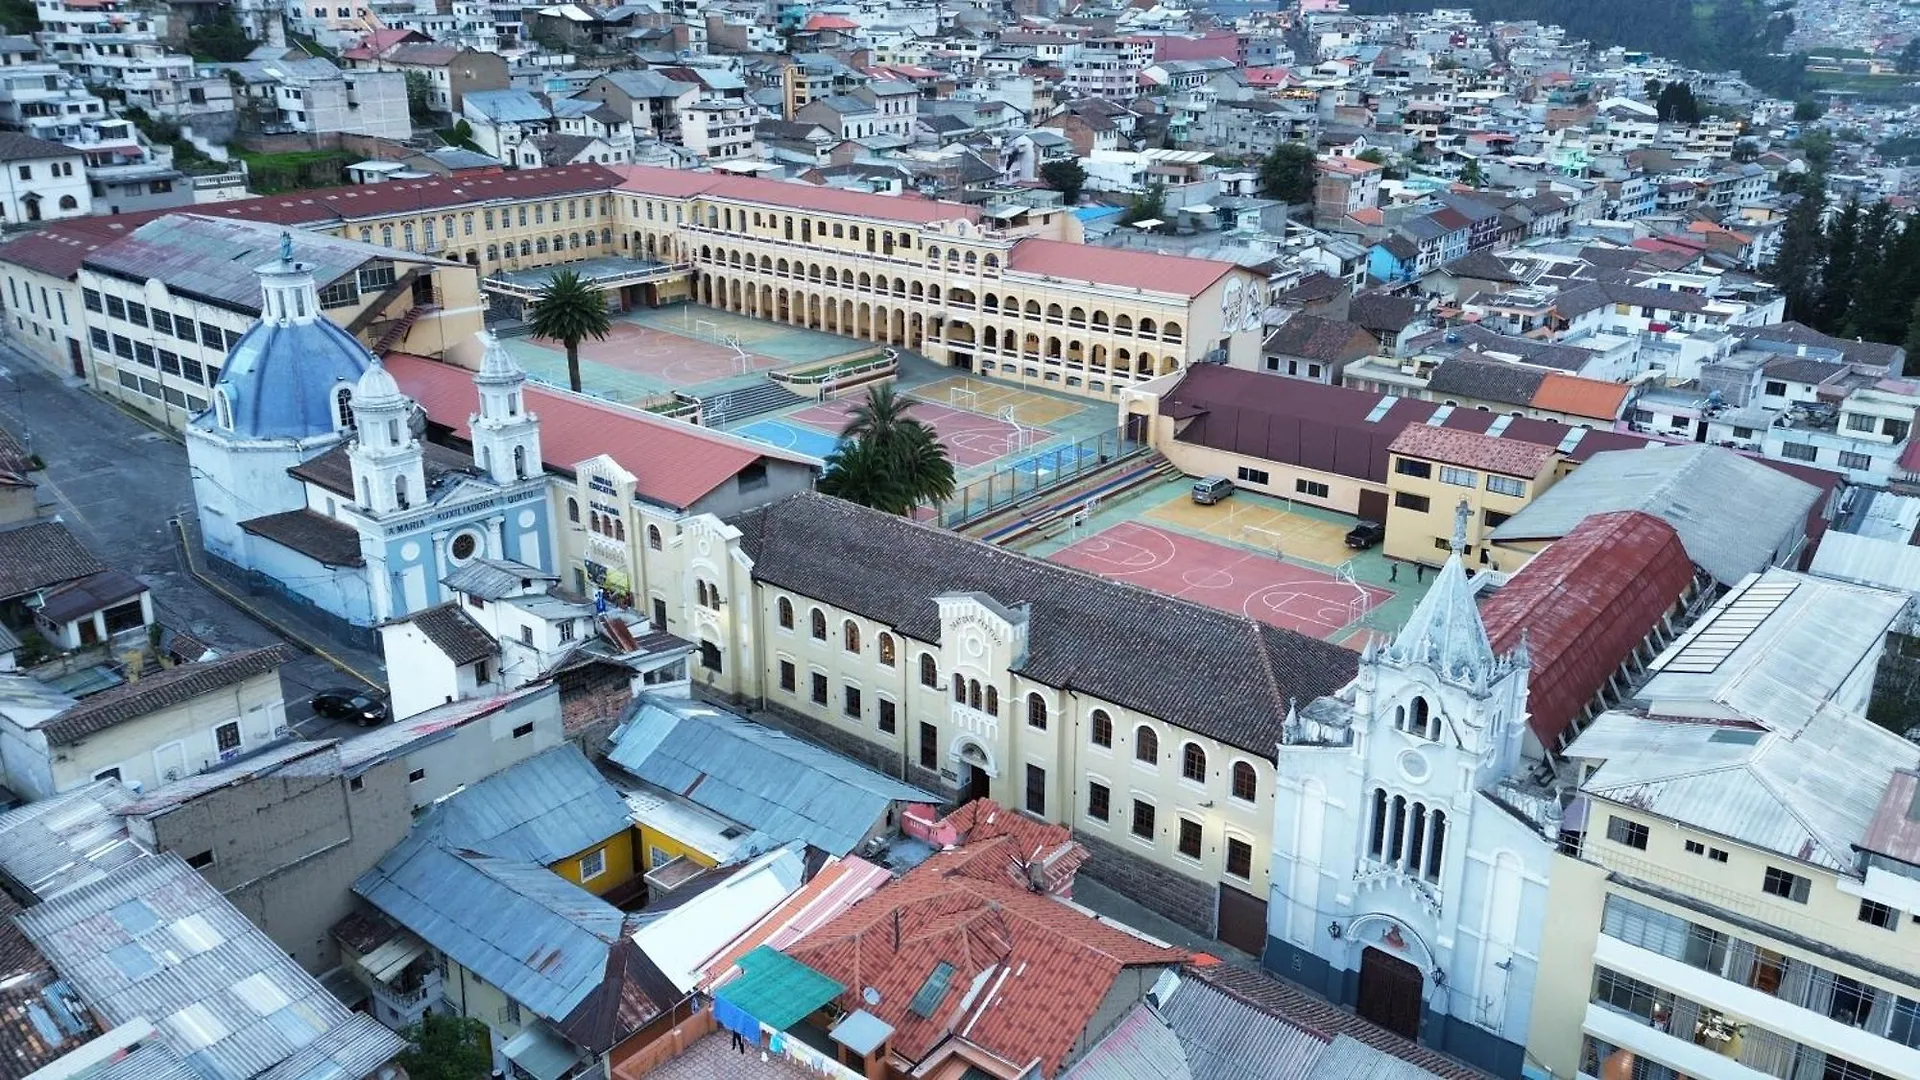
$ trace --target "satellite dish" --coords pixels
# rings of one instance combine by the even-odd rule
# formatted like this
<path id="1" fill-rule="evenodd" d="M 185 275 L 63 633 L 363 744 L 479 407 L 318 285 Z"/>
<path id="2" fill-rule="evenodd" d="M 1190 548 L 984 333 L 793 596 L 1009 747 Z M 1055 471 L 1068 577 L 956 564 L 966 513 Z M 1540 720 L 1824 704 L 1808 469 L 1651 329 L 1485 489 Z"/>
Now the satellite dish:
<path id="1" fill-rule="evenodd" d="M 863 1001 L 867 1006 L 876 1007 L 881 1003 L 881 996 L 875 987 L 869 986 L 862 989 L 861 996 Z"/>

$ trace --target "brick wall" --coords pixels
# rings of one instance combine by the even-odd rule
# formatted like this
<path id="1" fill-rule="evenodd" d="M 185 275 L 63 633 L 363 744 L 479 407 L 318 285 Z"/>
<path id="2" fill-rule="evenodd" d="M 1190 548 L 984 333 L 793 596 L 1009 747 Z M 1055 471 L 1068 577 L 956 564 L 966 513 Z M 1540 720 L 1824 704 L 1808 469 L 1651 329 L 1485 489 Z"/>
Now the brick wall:
<path id="1" fill-rule="evenodd" d="M 1214 936 L 1217 911 L 1216 887 L 1163 867 L 1098 837 L 1076 829 L 1073 837 L 1091 852 L 1092 858 L 1080 867 L 1078 876 L 1092 880 L 1125 896 L 1190 930 L 1208 937 Z"/>

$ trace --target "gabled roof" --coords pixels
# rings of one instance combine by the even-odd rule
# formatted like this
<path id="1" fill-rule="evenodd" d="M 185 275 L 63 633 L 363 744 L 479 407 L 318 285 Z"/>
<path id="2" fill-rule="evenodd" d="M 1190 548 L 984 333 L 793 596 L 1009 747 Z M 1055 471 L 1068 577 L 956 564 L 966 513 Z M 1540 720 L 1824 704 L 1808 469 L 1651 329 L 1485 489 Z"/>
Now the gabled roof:
<path id="1" fill-rule="evenodd" d="M 547 866 L 618 835 L 631 825 L 626 804 L 573 743 L 563 743 L 517 763 L 467 787 L 444 802 L 435 830 L 453 846 Z"/>
<path id="2" fill-rule="evenodd" d="M 304 507 L 238 522 L 241 529 L 304 555 L 324 566 L 357 567 L 364 565 L 364 556 L 360 546 L 360 535 L 352 526 L 314 510 Z"/>
<path id="3" fill-rule="evenodd" d="M 471 664 L 495 656 L 499 650 L 499 643 L 464 612 L 457 601 L 449 601 L 420 611 L 397 622 L 413 625 L 455 666 Z"/>
<path id="4" fill-rule="evenodd" d="M 1125 970 L 1172 966 L 1188 958 L 1185 952 L 1158 946 L 1100 922 L 1052 898 L 1014 886 L 953 873 L 953 864 L 968 858 L 963 850 L 940 853 L 788 948 L 789 955 L 851 989 L 840 999 L 848 1010 L 864 1008 L 895 1028 L 892 1049 L 911 1061 L 921 1061 L 950 1036 L 958 1036 L 1009 1062 L 1039 1062 L 1042 1075 L 1056 1075 L 1075 1045 L 1096 1034 L 1087 1028 Z M 862 995 L 868 986 L 877 991 L 878 1004 L 867 1004 Z"/>
<path id="5" fill-rule="evenodd" d="M 128 835 L 125 821 L 117 812 L 132 798 L 117 780 L 103 780 L 21 806 L 0 815 L 0 871 L 37 902 L 98 879 L 145 853 Z"/>
<path id="6" fill-rule="evenodd" d="M 816 746 L 713 706 L 647 695 L 629 705 L 608 747 L 607 760 L 641 779 L 782 843 L 798 839 L 838 857 L 850 853 L 897 802 L 939 804 L 940 797 L 890 778 Z"/>
<path id="7" fill-rule="evenodd" d="M 530 92 L 522 89 L 501 89 L 497 90 L 469 90 L 463 96 L 463 110 L 493 123 L 511 123 L 534 122 L 552 119 L 552 112 L 544 103 Z"/>
<path id="8" fill-rule="evenodd" d="M 977 592 L 1010 609 L 1024 608 L 1029 622 L 1027 654 L 1014 670 L 1035 681 L 1081 691 L 1271 759 L 1290 699 L 1310 700 L 1344 686 L 1356 670 L 1357 656 L 1341 647 L 1254 620 L 1014 553 L 935 528 L 821 495 L 801 493 L 735 517 L 755 578 L 887 624 L 918 641 L 937 643 L 942 639 L 937 597 Z M 1257 375 L 1277 384 L 1295 381 Z"/>
<path id="9" fill-rule="evenodd" d="M 78 156 L 80 151 L 59 143 L 16 132 L 0 132 L 0 162 L 7 162 Z"/>
<path id="10" fill-rule="evenodd" d="M 175 666 L 91 695 L 40 727 L 51 746 L 69 745 L 108 728 L 218 691 L 248 679 L 274 672 L 294 657 L 291 647 L 285 645 L 276 645 L 225 655 L 213 660 Z"/>
<path id="11" fill-rule="evenodd" d="M 1523 406 L 1531 403 L 1548 373 L 1544 368 L 1494 359 L 1457 355 L 1436 366 L 1429 378 L 1427 389 L 1435 397 L 1458 397 L 1509 405 Z"/>
<path id="12" fill-rule="evenodd" d="M 1291 314 L 1286 321 L 1270 330 L 1263 344 L 1264 355 L 1298 357 L 1330 363 L 1338 363 L 1369 355 L 1375 348 L 1374 339 L 1361 327 L 1353 323 L 1300 312 Z"/>
<path id="13" fill-rule="evenodd" d="M 57 586 L 44 593 L 44 601 L 36 615 L 58 626 L 136 597 L 148 591 L 148 586 L 124 571 L 111 568 L 86 577 Z"/>
<path id="14" fill-rule="evenodd" d="M 0 531 L 0 600 L 8 599 L 51 586 L 89 576 L 106 569 L 79 541 L 65 525 L 57 521 L 46 521 Z"/>
<path id="15" fill-rule="evenodd" d="M 1625 384 L 1555 372 L 1550 372 L 1541 382 L 1530 403 L 1534 408 L 1611 423 L 1619 418 L 1623 405 L 1633 388 Z"/>
<path id="16" fill-rule="evenodd" d="M 1420 424 L 1405 427 L 1389 446 L 1390 453 L 1528 479 L 1536 478 L 1553 457 L 1554 448 L 1540 444 L 1491 436 L 1475 432 Z"/>

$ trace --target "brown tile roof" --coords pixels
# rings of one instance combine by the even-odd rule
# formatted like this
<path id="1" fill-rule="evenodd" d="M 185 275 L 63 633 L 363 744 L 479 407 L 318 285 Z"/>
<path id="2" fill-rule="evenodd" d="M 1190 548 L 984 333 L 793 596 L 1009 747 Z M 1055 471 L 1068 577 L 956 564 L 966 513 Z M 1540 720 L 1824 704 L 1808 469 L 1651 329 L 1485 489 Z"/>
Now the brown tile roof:
<path id="1" fill-rule="evenodd" d="M 44 596 L 44 603 L 37 614 L 51 623 L 62 624 L 148 592 L 148 586 L 124 571 L 110 568 L 92 575 L 63 584 L 47 591 Z"/>
<path id="2" fill-rule="evenodd" d="M 1617 420 L 1631 388 L 1624 384 L 1552 372 L 1542 380 L 1531 403 L 1534 408 L 1609 422 Z"/>
<path id="3" fill-rule="evenodd" d="M 409 622 L 421 631 L 455 665 L 471 664 L 494 656 L 499 650 L 499 643 L 484 630 L 454 601 L 449 601 L 416 613 L 397 622 Z"/>
<path id="4" fill-rule="evenodd" d="M 1271 331 L 1263 344 L 1263 355 L 1298 357 L 1331 363 L 1357 359 L 1372 354 L 1377 346 L 1375 339 L 1362 327 L 1353 323 L 1297 312 Z"/>
<path id="5" fill-rule="evenodd" d="M 553 388 L 528 384 L 525 389 L 530 409 L 540 417 L 543 455 L 550 465 L 568 469 L 601 453 L 611 457 L 635 477 L 638 496 L 676 509 L 687 509 L 756 461 L 767 460 L 806 463 L 811 459 L 733 436 Z M 468 426 L 477 398 L 470 370 L 396 352 L 385 357 L 386 367 L 407 395 L 414 398 L 435 422 L 448 427 L 462 441 L 471 438 Z"/>
<path id="6" fill-rule="evenodd" d="M 1615 511 L 1591 516 L 1528 563 L 1481 604 L 1481 615 L 1494 649 L 1506 653 L 1525 640 L 1533 660 L 1528 685 L 1528 723 L 1543 747 L 1552 753 L 1586 705 L 1690 587 L 1696 572 L 1678 535 L 1664 520 L 1639 511 Z"/>
<path id="7" fill-rule="evenodd" d="M 359 535 L 351 526 L 310 509 L 301 508 L 239 522 L 242 530 L 301 553 L 326 566 L 357 567 L 365 565 Z"/>
<path id="8" fill-rule="evenodd" d="M 940 853 L 893 883 L 884 886 L 788 949 L 787 954 L 849 987 L 841 1001 L 848 1009 L 865 1008 L 896 1028 L 891 1049 L 911 1061 L 922 1061 L 947 1038 L 957 1035 L 1008 1062 L 1040 1062 L 1042 1075 L 1056 1075 L 1076 1043 L 1101 1033 L 1087 1030 L 1124 969 L 1178 965 L 1188 953 L 1158 946 L 1100 922 L 1055 899 L 1009 884 L 985 881 L 954 872 L 954 865 L 970 858 L 964 849 Z M 941 963 L 950 967 L 945 990 L 918 1011 L 912 1007 Z M 878 991 L 879 1005 L 866 1005 L 860 997 L 867 986 Z M 968 993 L 977 978 L 983 983 L 980 993 Z"/>
<path id="9" fill-rule="evenodd" d="M 1357 670 L 1357 654 L 1338 646 L 1251 619 L 998 548 L 963 536 L 825 496 L 806 492 L 734 517 L 755 578 L 880 621 L 919 641 L 939 643 L 942 635 L 935 597 L 976 592 L 1009 609 L 1028 604 L 1027 657 L 1013 669 L 1032 681 L 1075 690 L 1170 722 L 1271 760 L 1289 700 L 1308 701 L 1342 687 Z"/>
<path id="10" fill-rule="evenodd" d="M 219 690 L 255 676 L 274 672 L 294 657 L 291 646 L 275 645 L 236 653 L 205 662 L 178 665 L 85 698 L 41 727 L 50 745 L 67 745 L 107 728 Z"/>
<path id="11" fill-rule="evenodd" d="M 1376 1049 L 1417 1066 L 1447 1080 L 1484 1080 L 1486 1074 L 1402 1037 L 1281 979 L 1227 964 L 1187 964 L 1181 973 L 1198 978 L 1211 986 L 1250 1005 L 1331 1036 L 1343 1034 Z"/>
<path id="12" fill-rule="evenodd" d="M 1553 447 L 1461 430 L 1419 424 L 1407 426 L 1389 445 L 1389 451 L 1394 454 L 1530 479 L 1539 475 L 1553 455 Z"/>
<path id="13" fill-rule="evenodd" d="M 1038 239 L 1020 240 L 1011 251 L 1008 268 L 1012 271 L 1112 287 L 1130 288 L 1193 297 L 1202 293 L 1236 267 L 1230 262 Z"/>
<path id="14" fill-rule="evenodd" d="M 351 500 L 355 497 L 349 444 L 344 444 L 288 469 L 289 475 Z M 423 445 L 424 470 L 429 491 L 433 491 L 444 477 L 454 472 L 471 469 L 473 465 L 472 457 L 451 448 L 428 442 Z"/>
<path id="15" fill-rule="evenodd" d="M 1468 355 L 1458 355 L 1440 363 L 1431 374 L 1427 388 L 1434 396 L 1463 398 L 1508 405 L 1522 406 L 1530 404 L 1548 372 L 1542 368 L 1500 360 L 1481 358 Z"/>
<path id="16" fill-rule="evenodd" d="M 0 600 L 8 599 L 51 586 L 89 576 L 107 569 L 80 542 L 63 523 L 48 520 L 0 532 Z"/>

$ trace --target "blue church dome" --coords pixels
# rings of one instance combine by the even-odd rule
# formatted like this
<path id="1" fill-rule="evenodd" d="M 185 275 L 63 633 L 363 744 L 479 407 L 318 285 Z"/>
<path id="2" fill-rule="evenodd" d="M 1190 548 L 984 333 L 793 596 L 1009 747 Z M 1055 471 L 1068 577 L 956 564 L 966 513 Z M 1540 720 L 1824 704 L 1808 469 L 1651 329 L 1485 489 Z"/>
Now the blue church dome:
<path id="1" fill-rule="evenodd" d="M 353 387 L 374 361 L 369 351 L 355 338 L 321 314 L 310 266 L 292 260 L 289 241 L 283 239 L 282 259 L 259 268 L 263 294 L 262 317 L 229 352 L 214 392 L 214 407 L 194 421 L 198 425 L 228 431 L 237 437 L 252 439 L 305 439 L 333 434 L 344 427 L 337 395 L 342 386 Z"/>

